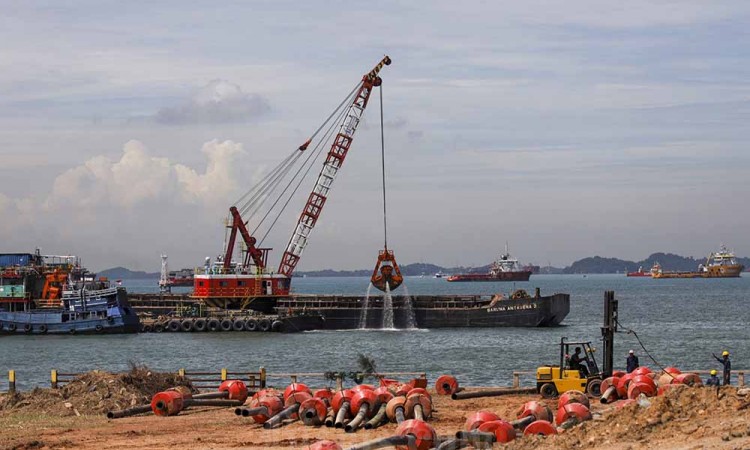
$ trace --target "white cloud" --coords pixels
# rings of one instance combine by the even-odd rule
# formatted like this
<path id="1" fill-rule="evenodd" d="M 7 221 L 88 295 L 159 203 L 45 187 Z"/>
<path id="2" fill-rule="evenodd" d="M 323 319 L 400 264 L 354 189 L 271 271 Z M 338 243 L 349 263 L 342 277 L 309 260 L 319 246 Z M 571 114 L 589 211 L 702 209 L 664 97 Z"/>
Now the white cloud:
<path id="1" fill-rule="evenodd" d="M 198 91 L 188 103 L 180 106 L 163 108 L 157 112 L 155 119 L 159 123 L 171 125 L 190 124 L 208 124 L 246 122 L 263 115 L 270 111 L 270 107 L 266 99 L 257 94 L 247 94 L 237 85 L 224 80 L 214 80 Z"/>

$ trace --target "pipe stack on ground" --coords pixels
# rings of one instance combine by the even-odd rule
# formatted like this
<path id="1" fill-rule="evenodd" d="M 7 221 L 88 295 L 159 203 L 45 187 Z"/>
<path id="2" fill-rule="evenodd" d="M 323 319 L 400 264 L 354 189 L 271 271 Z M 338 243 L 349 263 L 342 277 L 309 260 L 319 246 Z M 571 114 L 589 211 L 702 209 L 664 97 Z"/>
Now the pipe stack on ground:
<path id="1" fill-rule="evenodd" d="M 410 419 L 400 423 L 396 430 L 395 435 L 377 439 L 352 446 L 347 450 L 372 450 L 386 447 L 395 446 L 397 450 L 427 450 L 433 448 L 437 440 L 437 435 L 434 429 L 430 425 L 423 421 L 414 419 Z"/>
<path id="2" fill-rule="evenodd" d="M 298 413 L 300 409 L 301 404 L 313 398 L 310 389 L 305 385 L 301 383 L 292 383 L 285 389 L 283 397 L 284 399 L 284 408 L 275 415 L 263 423 L 264 429 L 270 429 L 281 425 L 285 419 L 297 420 L 299 417 Z"/>

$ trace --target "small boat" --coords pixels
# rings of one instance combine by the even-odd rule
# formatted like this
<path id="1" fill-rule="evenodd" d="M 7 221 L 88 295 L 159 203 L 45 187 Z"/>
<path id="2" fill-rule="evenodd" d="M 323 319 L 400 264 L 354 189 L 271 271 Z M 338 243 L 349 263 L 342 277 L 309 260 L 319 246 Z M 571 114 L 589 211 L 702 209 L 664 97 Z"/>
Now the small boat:
<path id="1" fill-rule="evenodd" d="M 444 278 L 448 275 L 445 274 L 441 271 L 438 272 L 434 274 L 434 278 Z"/>
<path id="2" fill-rule="evenodd" d="M 80 265 L 78 258 L 71 256 L 43 256 L 38 254 L 31 256 L 27 265 L 6 266 L 0 269 L 0 334 L 78 334 L 137 333 L 140 328 L 140 321 L 134 310 L 129 305 L 125 288 L 111 285 L 106 278 L 98 278 Z"/>
<path id="3" fill-rule="evenodd" d="M 683 271 L 663 271 L 660 265 L 657 262 L 652 269 L 653 278 L 735 278 L 739 277 L 745 266 L 737 262 L 735 255 L 722 245 L 718 252 L 712 252 L 708 257 L 705 264 L 700 264 L 697 271 L 681 272 Z"/>
<path id="4" fill-rule="evenodd" d="M 522 268 L 518 260 L 509 255 L 507 243 L 506 244 L 505 251 L 491 266 L 488 273 L 476 273 L 458 274 L 448 277 L 446 281 L 453 282 L 478 282 L 482 281 L 486 282 L 511 281 L 528 281 L 533 271 L 525 267 Z"/>

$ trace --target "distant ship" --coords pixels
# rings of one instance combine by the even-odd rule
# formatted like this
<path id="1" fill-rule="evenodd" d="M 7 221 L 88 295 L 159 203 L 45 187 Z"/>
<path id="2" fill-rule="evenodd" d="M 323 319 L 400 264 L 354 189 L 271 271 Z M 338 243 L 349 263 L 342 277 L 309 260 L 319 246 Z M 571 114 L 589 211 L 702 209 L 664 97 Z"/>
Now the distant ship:
<path id="1" fill-rule="evenodd" d="M 744 270 L 744 266 L 737 262 L 735 255 L 722 245 L 720 251 L 712 253 L 708 256 L 705 264 L 699 265 L 698 271 L 692 272 L 679 272 L 663 271 L 660 265 L 657 262 L 652 269 L 653 278 L 733 278 L 740 277 L 740 273 Z"/>
<path id="2" fill-rule="evenodd" d="M 185 268 L 178 271 L 170 271 L 168 274 L 168 282 L 169 286 L 185 286 L 192 287 L 194 283 L 194 269 Z"/>
<path id="3" fill-rule="evenodd" d="M 518 260 L 514 258 L 510 255 L 506 244 L 505 252 L 497 260 L 493 262 L 488 273 L 475 273 L 459 274 L 448 277 L 446 281 L 453 282 L 478 282 L 482 281 L 487 282 L 512 281 L 528 281 L 533 271 L 525 267 L 522 268 Z"/>
<path id="4" fill-rule="evenodd" d="M 644 271 L 642 266 L 640 266 L 637 271 L 631 272 L 627 272 L 627 277 L 652 277 L 655 270 L 653 267 L 650 271 Z M 654 267 L 656 267 L 657 263 Z"/>
<path id="5" fill-rule="evenodd" d="M 78 258 L 71 256 L 44 256 L 37 254 L 0 254 L 0 334 L 77 334 L 138 333 L 140 326 L 139 318 L 129 304 L 125 288 L 111 286 L 106 278 L 98 278 L 80 265 Z"/>
<path id="6" fill-rule="evenodd" d="M 441 271 L 438 272 L 434 274 L 434 278 L 444 278 L 448 275 L 445 274 Z"/>

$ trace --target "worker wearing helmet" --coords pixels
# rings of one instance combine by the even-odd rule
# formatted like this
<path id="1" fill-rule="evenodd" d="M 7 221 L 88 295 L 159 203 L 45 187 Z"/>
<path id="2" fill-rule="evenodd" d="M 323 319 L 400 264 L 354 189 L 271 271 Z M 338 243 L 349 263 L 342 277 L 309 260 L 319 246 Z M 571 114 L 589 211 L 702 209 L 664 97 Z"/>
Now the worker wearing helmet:
<path id="1" fill-rule="evenodd" d="M 635 369 L 639 367 L 639 361 L 637 356 L 635 355 L 634 350 L 630 350 L 628 356 L 626 360 L 626 372 L 629 373 L 633 372 Z"/>
<path id="2" fill-rule="evenodd" d="M 723 365 L 723 385 L 729 385 L 731 376 L 731 362 L 729 359 L 729 352 L 725 350 L 722 354 L 722 358 L 717 357 L 714 353 L 712 355 L 719 363 Z"/>
<path id="3" fill-rule="evenodd" d="M 713 368 L 710 372 L 710 377 L 706 379 L 705 385 L 708 386 L 714 386 L 718 387 L 720 385 L 720 381 L 717 375 L 717 371 Z"/>

